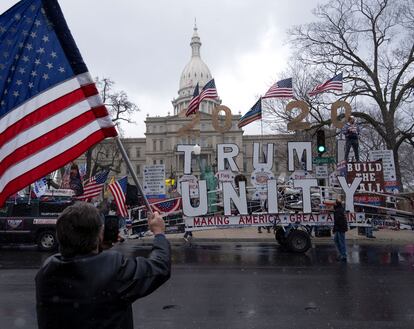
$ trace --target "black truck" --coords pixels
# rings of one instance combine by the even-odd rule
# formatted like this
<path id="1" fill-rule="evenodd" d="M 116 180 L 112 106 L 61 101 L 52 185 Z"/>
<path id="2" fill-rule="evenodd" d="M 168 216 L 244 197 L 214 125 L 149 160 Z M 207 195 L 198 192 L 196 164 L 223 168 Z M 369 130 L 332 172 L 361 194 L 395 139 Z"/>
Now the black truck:
<path id="1" fill-rule="evenodd" d="M 18 244 L 27 243 L 36 244 L 40 250 L 49 251 L 57 249 L 56 226 L 57 218 L 64 209 L 73 203 L 72 198 L 68 197 L 35 199 L 29 200 L 27 197 L 8 200 L 0 211 L 0 244 Z"/>

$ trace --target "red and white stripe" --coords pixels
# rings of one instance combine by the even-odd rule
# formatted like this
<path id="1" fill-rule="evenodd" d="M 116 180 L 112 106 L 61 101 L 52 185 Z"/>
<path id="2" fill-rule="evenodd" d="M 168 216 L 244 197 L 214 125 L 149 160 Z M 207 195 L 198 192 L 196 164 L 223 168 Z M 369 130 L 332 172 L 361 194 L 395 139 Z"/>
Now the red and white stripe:
<path id="1" fill-rule="evenodd" d="M 95 85 L 89 73 L 84 73 L 51 88 L 43 92 L 6 114 L 0 121 L 0 206 L 8 196 L 25 187 L 34 181 L 63 166 L 78 157 L 93 145 L 108 137 L 113 137 L 118 135 L 107 110 L 103 104 Z"/>
<path id="2" fill-rule="evenodd" d="M 210 88 L 205 90 L 204 90 L 200 93 L 199 97 L 199 101 L 200 103 L 205 99 L 214 99 L 218 98 L 217 90 L 214 88 Z"/>
<path id="3" fill-rule="evenodd" d="M 320 93 L 330 90 L 338 91 L 342 92 L 343 88 L 343 82 L 341 81 L 328 81 L 323 84 L 318 86 L 313 90 L 310 93 L 309 91 L 309 96 L 313 96 Z"/>
<path id="4" fill-rule="evenodd" d="M 292 88 L 281 88 L 276 85 L 278 84 L 276 84 L 271 87 L 270 88 L 263 97 L 264 98 L 275 98 L 280 97 L 293 98 L 293 92 Z"/>
<path id="5" fill-rule="evenodd" d="M 199 96 L 195 96 L 190 102 L 185 115 L 188 117 L 190 115 L 197 112 L 200 103 Z"/>
<path id="6" fill-rule="evenodd" d="M 126 205 L 126 197 L 118 181 L 115 181 L 115 182 L 109 185 L 108 187 L 114 197 L 115 202 L 116 202 L 120 215 L 125 218 L 129 217 L 128 212 Z"/>

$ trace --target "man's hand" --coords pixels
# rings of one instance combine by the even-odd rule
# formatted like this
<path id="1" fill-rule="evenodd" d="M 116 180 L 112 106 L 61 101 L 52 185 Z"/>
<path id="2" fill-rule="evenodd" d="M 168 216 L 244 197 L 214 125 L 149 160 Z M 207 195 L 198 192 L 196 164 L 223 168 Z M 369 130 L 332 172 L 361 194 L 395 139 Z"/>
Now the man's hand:
<path id="1" fill-rule="evenodd" d="M 149 216 L 148 221 L 148 225 L 149 229 L 153 232 L 154 235 L 160 234 L 164 234 L 165 232 L 165 223 L 163 219 L 158 212 L 154 212 L 153 214 Z"/>

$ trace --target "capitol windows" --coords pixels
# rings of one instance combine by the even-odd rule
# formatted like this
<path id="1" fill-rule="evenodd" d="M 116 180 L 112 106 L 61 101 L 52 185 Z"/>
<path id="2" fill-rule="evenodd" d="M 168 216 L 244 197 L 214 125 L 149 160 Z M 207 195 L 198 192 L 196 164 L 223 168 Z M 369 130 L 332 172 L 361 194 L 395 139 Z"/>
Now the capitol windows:
<path id="1" fill-rule="evenodd" d="M 136 174 L 139 175 L 140 175 L 141 168 L 140 164 L 137 164 L 136 167 Z"/>
<path id="2" fill-rule="evenodd" d="M 160 161 L 160 164 L 164 164 L 164 160 L 162 158 Z"/>
<path id="3" fill-rule="evenodd" d="M 157 150 L 156 145 L 157 144 L 155 139 L 154 141 L 153 139 L 153 151 L 156 151 Z"/>
<path id="4" fill-rule="evenodd" d="M 163 151 L 163 140 L 160 140 L 160 151 Z"/>
<path id="5" fill-rule="evenodd" d="M 136 150 L 136 156 L 137 158 L 141 157 L 141 148 L 137 147 Z"/>

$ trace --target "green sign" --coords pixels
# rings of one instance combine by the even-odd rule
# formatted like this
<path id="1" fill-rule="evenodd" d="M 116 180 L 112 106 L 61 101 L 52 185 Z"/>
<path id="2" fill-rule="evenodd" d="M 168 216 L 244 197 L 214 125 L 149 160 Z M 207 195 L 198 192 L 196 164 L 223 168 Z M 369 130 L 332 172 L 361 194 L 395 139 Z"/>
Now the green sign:
<path id="1" fill-rule="evenodd" d="M 316 164 L 323 164 L 334 163 L 336 162 L 334 157 L 317 157 L 313 159 L 313 163 Z"/>

